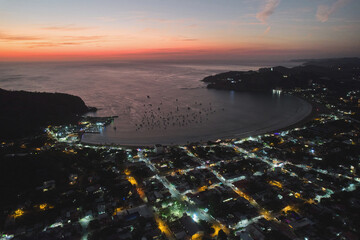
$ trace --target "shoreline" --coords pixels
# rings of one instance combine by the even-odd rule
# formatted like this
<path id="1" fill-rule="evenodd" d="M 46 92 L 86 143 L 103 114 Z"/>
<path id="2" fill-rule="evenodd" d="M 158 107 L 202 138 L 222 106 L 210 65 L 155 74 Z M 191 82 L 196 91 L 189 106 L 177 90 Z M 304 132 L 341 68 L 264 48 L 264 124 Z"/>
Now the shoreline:
<path id="1" fill-rule="evenodd" d="M 320 114 L 321 114 L 320 112 L 316 111 L 316 104 L 318 103 L 315 103 L 301 96 L 297 95 L 289 95 L 291 96 L 299 98 L 306 102 L 310 104 L 312 108 L 310 113 L 302 119 L 297 122 L 282 128 L 272 131 L 270 131 L 264 134 L 269 134 L 280 131 L 280 132 L 283 131 L 291 130 L 295 128 L 299 128 L 304 126 L 305 124 L 309 122 L 315 118 Z"/>
<path id="2" fill-rule="evenodd" d="M 213 142 L 219 139 L 223 141 L 227 141 L 231 139 L 235 139 L 237 140 L 248 137 L 274 133 L 276 132 L 290 130 L 296 128 L 301 127 L 312 120 L 317 116 L 323 112 L 321 111 L 316 111 L 317 108 L 322 106 L 301 96 L 298 94 L 287 94 L 285 95 L 296 97 L 304 101 L 311 106 L 311 111 L 305 117 L 298 121 L 287 126 L 279 128 L 272 130 L 266 130 L 262 131 L 258 128 L 258 133 L 254 134 L 248 133 L 228 135 L 226 136 L 211 138 L 211 137 L 205 140 L 199 141 L 195 141 L 186 143 L 174 144 L 169 143 L 167 144 L 161 144 L 167 146 L 183 146 L 191 144 L 202 144 L 206 143 L 210 141 Z M 139 148 L 151 148 L 158 143 L 148 144 L 127 144 L 121 143 L 123 144 L 109 143 L 94 143 L 82 141 L 80 139 L 80 144 L 84 145 L 97 146 L 101 147 L 102 146 L 126 148 L 134 149 Z"/>

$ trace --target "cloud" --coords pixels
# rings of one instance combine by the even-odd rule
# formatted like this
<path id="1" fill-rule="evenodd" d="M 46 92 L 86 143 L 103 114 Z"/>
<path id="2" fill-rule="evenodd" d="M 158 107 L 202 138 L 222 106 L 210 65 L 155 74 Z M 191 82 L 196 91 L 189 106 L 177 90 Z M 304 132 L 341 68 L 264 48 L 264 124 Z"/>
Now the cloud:
<path id="1" fill-rule="evenodd" d="M 279 4 L 281 0 L 266 0 L 266 4 L 261 12 L 259 12 L 256 14 L 256 18 L 260 21 L 264 23 L 266 23 L 268 18 L 273 14 L 276 8 Z"/>
<path id="2" fill-rule="evenodd" d="M 192 38 L 186 38 L 184 39 L 181 40 L 183 41 L 189 42 L 194 41 L 198 41 L 198 39 Z"/>
<path id="3" fill-rule="evenodd" d="M 97 17 L 94 19 L 96 19 L 103 22 L 112 22 L 117 21 L 117 18 L 109 17 Z"/>
<path id="4" fill-rule="evenodd" d="M 28 42 L 26 43 L 29 48 L 33 48 L 48 47 L 55 47 L 68 46 L 81 45 L 86 43 L 87 44 L 92 43 L 96 43 L 99 41 L 95 41 L 79 42 L 59 42 L 53 41 L 55 42 L 47 41 L 43 41 L 39 42 Z"/>
<path id="5" fill-rule="evenodd" d="M 191 42 L 198 41 L 198 39 L 196 38 L 191 38 L 180 36 L 178 37 L 172 38 L 172 40 L 177 41 L 187 42 Z"/>
<path id="6" fill-rule="evenodd" d="M 317 10 L 316 17 L 318 21 L 322 22 L 326 22 L 332 14 L 348 2 L 350 1 L 348 0 L 338 0 L 331 5 L 332 6 L 324 5 L 319 5 Z"/>
<path id="7" fill-rule="evenodd" d="M 271 26 L 268 26 L 264 32 L 263 36 L 264 35 L 267 35 L 270 31 L 271 30 Z"/>
<path id="8" fill-rule="evenodd" d="M 87 30 L 91 28 L 81 27 L 76 27 L 75 25 L 71 24 L 67 25 L 59 26 L 52 26 L 40 28 L 43 30 L 61 31 L 78 31 Z"/>
<path id="9" fill-rule="evenodd" d="M 39 47 L 49 47 L 68 46 L 90 44 L 102 42 L 106 41 L 105 40 L 105 36 L 64 36 L 60 38 L 62 39 L 52 39 L 54 40 L 48 39 L 50 40 L 42 39 L 41 41 L 37 41 L 27 42 L 27 43 L 30 48 Z"/>
<path id="10" fill-rule="evenodd" d="M 100 40 L 104 40 L 105 36 L 99 35 L 94 35 L 92 36 L 63 36 L 64 39 L 75 41 L 91 41 Z"/>
<path id="11" fill-rule="evenodd" d="M 16 35 L 12 35 L 0 32 L 0 42 L 14 43 L 16 44 L 20 43 L 32 48 L 37 47 L 47 47 L 64 46 L 77 45 L 90 44 L 102 42 L 107 41 L 107 36 L 96 35 L 78 36 L 64 36 L 52 38 L 42 36 L 38 36 L 20 35 L 21 34 Z"/>
<path id="12" fill-rule="evenodd" d="M 41 38 L 35 36 L 19 35 L 11 35 L 5 34 L 0 32 L 0 41 L 4 41 L 8 42 L 9 41 L 29 41 L 40 40 Z"/>

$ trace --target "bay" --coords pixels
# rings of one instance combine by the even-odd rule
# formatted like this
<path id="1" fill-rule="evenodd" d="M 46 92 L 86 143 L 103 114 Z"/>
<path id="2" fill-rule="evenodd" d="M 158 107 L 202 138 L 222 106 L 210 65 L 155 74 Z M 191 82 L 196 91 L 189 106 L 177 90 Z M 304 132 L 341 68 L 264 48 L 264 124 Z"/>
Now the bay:
<path id="1" fill-rule="evenodd" d="M 250 64 L 217 64 L 126 62 L 73 62 L 31 63 L 0 63 L 0 87 L 9 90 L 18 90 L 56 92 L 62 92 L 80 96 L 87 105 L 96 107 L 100 109 L 92 116 L 119 116 L 116 120 L 99 134 L 84 134 L 82 141 L 92 143 L 109 143 L 132 145 L 149 145 L 157 143 L 168 144 L 183 144 L 189 142 L 215 140 L 219 138 L 230 138 L 254 135 L 286 127 L 303 119 L 311 112 L 311 105 L 303 100 L 293 96 L 267 94 L 263 93 L 242 93 L 209 89 L 200 80 L 209 75 L 231 70 L 254 70 L 271 64 L 255 62 Z M 284 65 L 290 63 L 278 63 Z"/>

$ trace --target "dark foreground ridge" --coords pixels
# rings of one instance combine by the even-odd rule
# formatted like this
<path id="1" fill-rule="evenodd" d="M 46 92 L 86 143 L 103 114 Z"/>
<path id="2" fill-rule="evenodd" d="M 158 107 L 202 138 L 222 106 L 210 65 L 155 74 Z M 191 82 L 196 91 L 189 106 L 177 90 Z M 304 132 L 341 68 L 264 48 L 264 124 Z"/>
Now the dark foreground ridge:
<path id="1" fill-rule="evenodd" d="M 360 58 L 342 58 L 340 59 L 325 59 L 307 60 L 303 65 L 291 68 L 288 68 L 280 66 L 269 68 L 261 68 L 257 71 L 233 71 L 222 73 L 215 75 L 206 77 L 202 80 L 207 83 L 208 88 L 229 90 L 242 91 L 269 91 L 275 89 L 284 89 L 282 90 L 298 88 L 303 89 L 311 87 L 315 84 L 325 86 L 331 90 L 336 89 L 339 91 L 345 92 L 358 87 L 359 81 L 360 80 L 353 77 L 358 75 L 360 71 Z"/>
<path id="2" fill-rule="evenodd" d="M 88 107 L 80 97 L 62 93 L 47 93 L 18 91 L 8 91 L 0 88 L 0 110 L 1 114 L 0 119 L 0 139 L 6 139 L 26 136 L 32 134 L 39 132 L 41 128 L 51 124 L 65 124 L 77 121 L 81 115 L 87 112 L 97 110 L 94 108 Z"/>

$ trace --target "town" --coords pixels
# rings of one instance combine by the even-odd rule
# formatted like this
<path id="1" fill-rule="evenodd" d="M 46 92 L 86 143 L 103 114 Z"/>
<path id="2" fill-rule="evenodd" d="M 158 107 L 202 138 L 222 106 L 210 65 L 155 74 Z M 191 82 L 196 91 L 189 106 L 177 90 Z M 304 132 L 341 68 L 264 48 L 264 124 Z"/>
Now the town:
<path id="1" fill-rule="evenodd" d="M 114 118 L 86 118 L 75 125 L 49 126 L 43 135 L 1 143 L 0 152 L 1 159 L 0 174 L 2 189 L 0 216 L 0 239 L 191 239 L 359 239 L 358 216 L 360 209 L 360 162 L 360 123 L 358 119 L 360 92 L 357 88 L 339 96 L 321 84 L 313 83 L 309 87 L 273 91 L 275 95 L 288 94 L 304 98 L 313 104 L 313 116 L 304 124 L 275 132 L 239 139 L 225 139 L 184 145 L 136 147 L 109 145 L 92 145 L 80 142 L 83 132 L 98 133 Z"/>
<path id="2" fill-rule="evenodd" d="M 301 128 L 253 137 L 179 146 L 165 146 L 157 145 L 152 148 L 126 148 L 114 146 L 96 146 L 84 145 L 76 141 L 63 142 L 55 140 L 53 135 L 28 142 L 10 143 L 2 142 L 1 153 L 5 164 L 15 165 L 34 159 L 24 176 L 1 174 L 3 183 L 10 182 L 9 186 L 5 186 L 5 192 L 18 191 L 16 199 L 3 198 L 1 217 L 2 225 L 2 239 L 34 237 L 38 239 L 57 238 L 110 239 L 115 236 L 125 239 L 210 239 L 214 238 L 223 239 L 328 239 L 336 238 L 357 239 L 357 213 L 360 207 L 359 189 L 360 179 L 357 174 L 360 170 L 358 161 L 360 152 L 359 122 L 340 111 L 336 114 L 322 114 Z M 28 190 L 21 191 L 25 186 L 18 185 L 17 177 L 27 180 Z M 50 161 L 59 168 L 49 170 Z M 29 170 L 36 167 L 36 176 Z"/>

